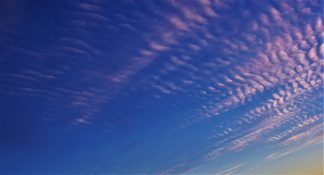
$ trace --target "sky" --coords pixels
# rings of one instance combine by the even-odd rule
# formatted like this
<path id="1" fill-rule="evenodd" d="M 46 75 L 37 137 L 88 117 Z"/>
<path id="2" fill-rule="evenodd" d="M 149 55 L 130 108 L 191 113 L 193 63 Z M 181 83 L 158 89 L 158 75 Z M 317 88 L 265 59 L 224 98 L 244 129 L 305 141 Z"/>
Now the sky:
<path id="1" fill-rule="evenodd" d="M 0 174 L 6 175 L 21 174 L 75 174 L 79 175 L 112 174 L 231 174 L 236 175 L 323 174 L 323 76 L 324 55 L 323 32 L 323 0 L 317 0 L 97 0 L 52 1 L 34 0 L 1 0 L 0 5 Z"/>

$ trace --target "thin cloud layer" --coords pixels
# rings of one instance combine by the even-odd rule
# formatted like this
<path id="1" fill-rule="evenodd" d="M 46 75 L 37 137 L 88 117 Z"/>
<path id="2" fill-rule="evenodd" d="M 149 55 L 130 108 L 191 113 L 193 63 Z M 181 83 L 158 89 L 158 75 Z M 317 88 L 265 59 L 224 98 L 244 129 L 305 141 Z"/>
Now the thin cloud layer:
<path id="1" fill-rule="evenodd" d="M 54 3 L 44 13 L 42 5 L 35 5 L 35 10 L 26 14 L 26 20 L 14 17 L 10 17 L 13 22 L 0 28 L 0 99 L 4 101 L 14 98 L 18 100 L 36 101 L 30 108 L 37 109 L 36 118 L 63 128 L 86 129 L 97 134 L 84 136 L 109 140 L 97 142 L 111 149 L 94 147 L 94 155 L 87 155 L 90 160 L 87 168 L 82 167 L 77 170 L 83 173 L 145 173 L 160 174 L 197 173 L 212 173 L 231 174 L 249 169 L 256 165 L 245 159 L 230 163 L 228 157 L 239 157 L 250 152 L 261 152 L 263 155 L 250 161 L 272 161 L 289 153 L 311 145 L 322 143 L 323 129 L 323 69 L 324 63 L 323 24 L 320 1 L 238 1 L 203 0 L 191 1 L 133 1 L 107 2 L 106 1 L 85 1 Z M 105 162 L 97 161 L 95 154 L 100 154 Z M 104 156 L 115 156 L 116 152 L 121 155 L 113 160 Z M 210 165 L 216 161 L 222 162 L 217 168 Z M 45 22 L 38 22 L 44 19 L 52 19 Z M 175 158 L 170 162 L 170 156 Z"/>

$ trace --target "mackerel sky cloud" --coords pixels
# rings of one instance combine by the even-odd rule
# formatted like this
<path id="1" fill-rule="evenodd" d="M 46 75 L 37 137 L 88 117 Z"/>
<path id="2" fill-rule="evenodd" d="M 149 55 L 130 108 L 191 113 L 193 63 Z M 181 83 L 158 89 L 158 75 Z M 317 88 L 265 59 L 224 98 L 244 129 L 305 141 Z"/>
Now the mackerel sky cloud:
<path id="1" fill-rule="evenodd" d="M 0 6 L 0 174 L 259 174 L 273 174 L 270 167 L 275 166 L 275 162 L 287 160 L 297 155 L 312 155 L 311 151 L 317 150 L 317 155 L 323 154 L 323 71 L 324 59 L 322 1 L 318 0 L 263 0 L 156 0 L 152 1 L 134 0 L 80 0 L 74 1 L 4 0 Z M 294 162 L 281 163 L 284 173 L 289 173 Z M 308 173 L 322 173 L 322 168 L 314 164 Z M 314 156 L 308 159 L 324 161 Z"/>

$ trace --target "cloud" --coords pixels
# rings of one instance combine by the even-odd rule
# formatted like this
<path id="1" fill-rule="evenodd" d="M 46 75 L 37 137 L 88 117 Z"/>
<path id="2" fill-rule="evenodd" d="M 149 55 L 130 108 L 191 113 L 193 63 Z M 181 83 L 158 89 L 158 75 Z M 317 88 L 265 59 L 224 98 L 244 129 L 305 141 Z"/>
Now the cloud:
<path id="1" fill-rule="evenodd" d="M 197 22 L 201 23 L 206 24 L 207 20 L 205 18 L 191 10 L 187 8 L 184 8 L 183 11 L 184 15 L 188 20 Z"/>
<path id="2" fill-rule="evenodd" d="M 238 172 L 238 171 L 241 167 L 245 165 L 244 163 L 240 164 L 239 164 L 229 168 L 215 174 L 229 175 L 234 174 L 237 172 Z"/>
<path id="3" fill-rule="evenodd" d="M 113 109 L 116 102 L 145 94 L 144 98 L 135 98 L 130 101 L 148 108 L 153 104 L 170 107 L 172 114 L 165 112 L 169 123 L 190 130 L 190 126 L 200 122 L 216 123 L 212 132 L 206 132 L 202 139 L 206 137 L 214 144 L 201 148 L 205 151 L 196 157 L 196 164 L 202 164 L 205 160 L 221 158 L 223 155 L 246 150 L 249 146 L 266 144 L 265 149 L 272 147 L 286 147 L 317 136 L 320 130 L 321 114 L 318 98 L 322 97 L 321 89 L 323 85 L 323 63 L 324 45 L 322 41 L 323 29 L 321 14 L 312 3 L 301 3 L 297 6 L 289 2 L 285 2 L 274 5 L 267 2 L 255 2 L 256 8 L 241 6 L 233 1 L 202 0 L 193 2 L 169 1 L 165 2 L 166 8 L 160 8 L 149 2 L 144 6 L 134 1 L 131 5 L 145 7 L 149 16 L 137 10 L 124 13 L 126 7 L 108 6 L 101 2 L 74 4 L 65 17 L 66 21 L 53 29 L 55 37 L 44 40 L 46 32 L 37 28 L 40 33 L 30 33 L 25 36 L 29 42 L 31 37 L 35 43 L 24 42 L 24 36 L 19 43 L 13 42 L 15 35 L 9 35 L 8 49 L 1 59 L 2 65 L 12 65 L 16 62 L 22 63 L 13 70 L 1 72 L 0 93 L 18 96 L 37 97 L 43 102 L 51 104 L 52 108 L 45 112 L 54 116 L 64 116 L 61 121 L 67 121 L 64 117 L 69 116 L 70 123 L 85 124 L 93 124 L 98 119 L 110 122 L 119 121 L 117 115 L 129 111 L 136 111 L 139 117 L 145 112 L 133 106 L 121 111 Z M 180 169 L 189 169 L 189 164 L 184 160 L 177 165 L 169 168 L 163 173 L 168 174 Z M 106 118 L 100 118 L 102 110 L 109 111 Z M 241 166 L 234 166 L 223 173 L 232 172 Z M 279 156 L 275 153 L 269 159 Z M 169 101 L 169 97 L 177 100 Z M 133 120 L 143 120 L 140 117 Z"/>
<path id="4" fill-rule="evenodd" d="M 150 43 L 150 47 L 155 50 L 160 51 L 164 51 L 170 49 L 166 46 L 155 42 L 151 42 L 153 43 Z"/>
<path id="5" fill-rule="evenodd" d="M 185 31 L 189 31 L 189 26 L 180 18 L 176 16 L 171 16 L 170 19 L 171 24 L 173 24 L 175 28 L 181 30 Z"/>

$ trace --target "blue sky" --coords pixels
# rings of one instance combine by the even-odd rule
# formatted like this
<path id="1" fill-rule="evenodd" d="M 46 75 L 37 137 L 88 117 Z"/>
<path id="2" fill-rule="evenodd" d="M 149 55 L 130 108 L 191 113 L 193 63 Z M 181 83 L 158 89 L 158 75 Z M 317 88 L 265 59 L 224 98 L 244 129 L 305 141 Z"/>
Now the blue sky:
<path id="1" fill-rule="evenodd" d="M 295 173 L 297 160 L 303 161 L 310 160 L 322 161 L 323 149 L 323 59 L 324 50 L 323 37 L 322 0 L 292 0 L 277 1 L 271 0 L 177 0 L 108 0 L 45 1 L 37 0 L 3 0 L 0 5 L 0 174 L 274 174 L 273 167 L 277 167 L 285 173 Z M 318 164 L 310 165 L 304 164 L 311 172 L 321 173 L 322 169 Z"/>

